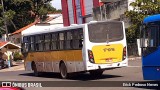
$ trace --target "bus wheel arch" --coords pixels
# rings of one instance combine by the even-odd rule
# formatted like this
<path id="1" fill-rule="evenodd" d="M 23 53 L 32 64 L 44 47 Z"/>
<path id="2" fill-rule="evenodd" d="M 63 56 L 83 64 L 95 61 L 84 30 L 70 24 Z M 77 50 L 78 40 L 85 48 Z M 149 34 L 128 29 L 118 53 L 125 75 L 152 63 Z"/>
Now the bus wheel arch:
<path id="1" fill-rule="evenodd" d="M 33 60 L 31 63 L 31 66 L 35 76 L 39 76 L 39 73 L 37 69 L 36 64 Z"/>
<path id="2" fill-rule="evenodd" d="M 65 79 L 68 78 L 67 66 L 66 65 L 64 61 L 62 59 L 59 64 L 59 69 L 61 77 L 61 78 Z"/>
<path id="3" fill-rule="evenodd" d="M 34 70 L 35 62 L 33 60 L 31 63 L 31 69 Z"/>

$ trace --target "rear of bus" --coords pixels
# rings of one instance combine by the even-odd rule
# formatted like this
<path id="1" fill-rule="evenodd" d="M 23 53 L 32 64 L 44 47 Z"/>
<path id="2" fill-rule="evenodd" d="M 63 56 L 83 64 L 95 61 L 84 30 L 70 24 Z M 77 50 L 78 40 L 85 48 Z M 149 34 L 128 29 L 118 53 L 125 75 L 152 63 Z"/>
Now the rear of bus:
<path id="1" fill-rule="evenodd" d="M 85 53 L 86 55 L 86 67 L 87 71 L 99 70 L 112 69 L 120 67 L 127 66 L 128 64 L 127 51 L 127 47 L 126 40 L 124 23 L 120 21 L 110 21 L 106 22 L 106 21 L 104 22 L 99 22 L 91 23 L 87 24 L 87 25 L 85 29 L 87 29 L 85 35 L 86 40 L 84 41 L 86 45 Z"/>

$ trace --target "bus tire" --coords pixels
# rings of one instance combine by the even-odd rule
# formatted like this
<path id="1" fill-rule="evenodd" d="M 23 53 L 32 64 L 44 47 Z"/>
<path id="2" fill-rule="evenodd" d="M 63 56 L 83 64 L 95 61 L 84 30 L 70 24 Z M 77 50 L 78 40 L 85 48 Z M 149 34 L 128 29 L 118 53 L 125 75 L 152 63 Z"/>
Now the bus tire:
<path id="1" fill-rule="evenodd" d="M 39 72 L 38 71 L 35 63 L 32 64 L 32 69 L 34 73 L 34 76 L 38 77 L 39 76 Z"/>
<path id="2" fill-rule="evenodd" d="M 61 62 L 60 65 L 59 70 L 60 68 L 60 74 L 62 79 L 64 79 L 68 78 L 67 68 L 64 62 Z"/>
<path id="3" fill-rule="evenodd" d="M 89 71 L 90 75 L 94 77 L 101 77 L 104 71 L 102 70 L 91 70 L 93 71 Z"/>

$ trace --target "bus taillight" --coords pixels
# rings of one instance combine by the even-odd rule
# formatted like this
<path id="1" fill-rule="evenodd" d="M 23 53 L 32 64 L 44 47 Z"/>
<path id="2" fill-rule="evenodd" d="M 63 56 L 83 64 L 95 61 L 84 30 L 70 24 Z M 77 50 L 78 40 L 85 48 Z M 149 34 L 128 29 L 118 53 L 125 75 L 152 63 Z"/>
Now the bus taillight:
<path id="1" fill-rule="evenodd" d="M 89 60 L 91 63 L 94 63 L 94 59 L 93 52 L 90 50 L 88 50 L 88 54 Z"/>
<path id="2" fill-rule="evenodd" d="M 126 58 L 126 47 L 124 47 L 123 50 L 123 60 L 127 59 Z"/>

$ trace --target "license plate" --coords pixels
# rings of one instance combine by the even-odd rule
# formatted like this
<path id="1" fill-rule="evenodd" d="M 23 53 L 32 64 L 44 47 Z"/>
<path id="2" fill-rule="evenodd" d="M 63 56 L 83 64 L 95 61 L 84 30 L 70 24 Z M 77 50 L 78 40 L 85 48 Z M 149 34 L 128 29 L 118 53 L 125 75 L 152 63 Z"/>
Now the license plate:
<path id="1" fill-rule="evenodd" d="M 112 59 L 108 59 L 108 60 L 105 61 L 107 62 L 112 62 Z"/>

